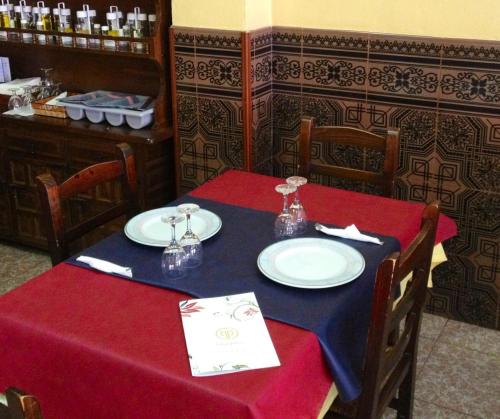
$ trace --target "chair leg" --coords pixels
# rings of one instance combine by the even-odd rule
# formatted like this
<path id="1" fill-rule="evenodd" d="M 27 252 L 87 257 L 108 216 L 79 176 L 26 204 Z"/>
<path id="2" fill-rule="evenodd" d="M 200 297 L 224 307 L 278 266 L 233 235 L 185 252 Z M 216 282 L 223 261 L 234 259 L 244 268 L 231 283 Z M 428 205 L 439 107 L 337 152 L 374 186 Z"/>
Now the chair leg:
<path id="1" fill-rule="evenodd" d="M 397 413 L 397 419 L 412 419 L 413 411 L 414 395 L 415 373 L 414 369 L 415 365 L 413 364 L 400 386 L 398 394 Z"/>

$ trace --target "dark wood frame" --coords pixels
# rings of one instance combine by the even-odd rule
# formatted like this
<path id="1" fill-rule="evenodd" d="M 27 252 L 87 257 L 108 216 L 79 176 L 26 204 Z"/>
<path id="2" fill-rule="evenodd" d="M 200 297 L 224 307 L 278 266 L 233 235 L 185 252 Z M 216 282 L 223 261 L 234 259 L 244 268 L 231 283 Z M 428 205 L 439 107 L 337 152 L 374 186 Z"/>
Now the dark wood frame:
<path id="1" fill-rule="evenodd" d="M 404 252 L 392 254 L 382 262 L 377 273 L 371 317 L 362 378 L 362 392 L 358 399 L 350 403 L 343 403 L 338 397 L 334 402 L 329 417 L 368 419 L 381 418 L 387 405 L 397 410 L 397 419 L 411 419 L 414 394 L 418 343 L 422 314 L 424 306 L 437 225 L 440 211 L 438 202 L 434 202 L 426 207 L 423 213 L 420 232 Z M 398 298 L 401 281 L 411 275 L 403 296 Z"/>
<path id="2" fill-rule="evenodd" d="M 5 392 L 5 396 L 7 401 L 7 406 L 0 404 L 0 419 L 43 419 L 39 402 L 34 396 L 27 394 L 20 390 L 10 386 Z"/>
<path id="3" fill-rule="evenodd" d="M 137 197 L 137 182 L 134 157 L 131 147 L 126 143 L 117 144 L 118 159 L 93 165 L 80 171 L 59 185 L 50 173 L 37 176 L 36 180 L 39 192 L 44 217 L 46 221 L 48 246 L 53 266 L 70 256 L 69 244 L 95 228 L 125 214 L 128 220 L 138 212 Z M 96 186 L 113 180 L 121 180 L 123 200 L 104 211 L 73 226 L 68 227 L 64 224 L 62 202 L 83 193 Z"/>

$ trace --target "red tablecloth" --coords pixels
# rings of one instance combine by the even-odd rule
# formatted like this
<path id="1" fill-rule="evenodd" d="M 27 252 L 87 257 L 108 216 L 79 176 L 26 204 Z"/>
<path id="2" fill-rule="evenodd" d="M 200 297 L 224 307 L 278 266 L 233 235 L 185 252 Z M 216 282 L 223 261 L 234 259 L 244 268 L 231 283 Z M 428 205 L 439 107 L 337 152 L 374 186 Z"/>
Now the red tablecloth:
<path id="1" fill-rule="evenodd" d="M 355 223 L 359 229 L 391 236 L 398 238 L 404 250 L 419 231 L 421 216 L 424 205 L 407 201 L 403 201 L 327 187 L 315 184 L 306 184 L 300 188 L 300 197 L 309 219 L 327 223 L 333 223 L 343 227 Z M 274 191 L 274 186 L 285 181 L 282 179 L 239 171 L 232 170 L 226 172 L 214 180 L 208 182 L 191 192 L 192 196 L 209 199 L 250 208 L 279 212 L 282 205 L 282 195 Z M 441 213 L 435 243 L 439 243 L 457 234 L 456 222 Z"/>
<path id="2" fill-rule="evenodd" d="M 0 390 L 13 385 L 34 394 L 40 399 L 46 419 L 111 418 L 239 418 L 316 417 L 331 383 L 329 372 L 323 362 L 318 341 L 312 333 L 273 321 L 265 320 L 281 362 L 280 367 L 219 376 L 194 378 L 190 374 L 178 307 L 178 303 L 185 295 L 127 281 L 66 264 L 62 264 L 0 298 Z M 406 245 L 418 228 L 422 206 L 310 185 L 305 185 L 302 192 L 303 201 L 311 219 L 343 225 L 354 222 L 362 229 L 393 235 Z M 272 190 L 278 179 L 241 172 L 231 171 L 195 190 L 192 195 L 259 209 L 278 211 L 281 204 L 280 196 Z M 443 216 L 438 233 L 441 241 L 454 234 L 454 223 Z"/>

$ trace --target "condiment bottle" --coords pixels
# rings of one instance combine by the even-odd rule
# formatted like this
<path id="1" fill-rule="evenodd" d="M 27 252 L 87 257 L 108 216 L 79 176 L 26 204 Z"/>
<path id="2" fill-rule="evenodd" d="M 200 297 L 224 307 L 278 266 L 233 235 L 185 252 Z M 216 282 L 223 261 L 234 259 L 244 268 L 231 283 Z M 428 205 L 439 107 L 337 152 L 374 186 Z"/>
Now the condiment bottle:
<path id="1" fill-rule="evenodd" d="M 37 13 L 33 12 L 34 16 L 36 15 L 35 27 L 37 31 L 52 31 L 52 24 L 50 12 L 50 8 L 45 6 L 44 1 L 37 1 Z M 37 34 L 36 37 L 38 43 L 45 44 L 48 40 L 48 36 L 41 34 Z"/>
<path id="2" fill-rule="evenodd" d="M 0 5 L 0 28 L 10 28 L 10 19 L 9 15 L 8 6 L 2 2 Z M 0 31 L 0 39 L 4 40 L 7 39 L 7 32 L 5 31 Z"/>
<path id="3" fill-rule="evenodd" d="M 146 36 L 147 24 L 148 26 L 147 19 L 147 14 L 140 12 L 140 7 L 134 7 L 134 19 L 135 17 L 134 27 L 131 35 L 135 38 L 143 38 Z M 138 53 L 147 53 L 147 43 L 141 42 L 132 42 L 132 51 Z"/>
<path id="4" fill-rule="evenodd" d="M 75 32 L 77 33 L 90 34 L 90 31 L 88 29 L 87 22 L 88 16 L 87 11 L 83 10 L 78 10 L 76 13 L 76 17 Z M 87 46 L 87 38 L 81 37 L 76 37 L 76 46 L 86 48 Z"/>
<path id="5" fill-rule="evenodd" d="M 21 29 L 32 29 L 32 7 L 27 5 L 26 4 L 25 0 L 20 0 L 19 3 L 19 24 Z M 23 42 L 27 43 L 31 43 L 33 41 L 33 37 L 32 33 L 25 32 L 27 33 L 22 33 L 22 38 Z"/>
<path id="6" fill-rule="evenodd" d="M 71 10 L 68 8 L 66 8 L 64 3 L 62 2 L 58 3 L 58 10 L 59 8 L 58 15 L 59 17 L 57 31 L 61 33 L 72 33 L 73 31 L 71 14 Z M 61 36 L 61 44 L 64 46 L 73 46 L 73 41 L 72 37 Z"/>
<path id="7" fill-rule="evenodd" d="M 104 49 L 115 50 L 116 48 L 116 44 L 114 40 L 106 39 L 103 40 L 103 45 Z M 110 36 L 109 33 L 109 26 L 105 25 L 101 27 L 101 31 L 103 36 Z"/>
<path id="8" fill-rule="evenodd" d="M 156 15 L 154 14 L 149 14 L 148 17 L 148 36 L 154 36 L 156 32 Z"/>
<path id="9" fill-rule="evenodd" d="M 119 22 L 117 15 L 115 12 L 108 12 L 107 11 L 106 16 L 107 25 L 109 29 L 108 35 L 111 36 L 118 36 L 118 29 L 120 29 Z"/>

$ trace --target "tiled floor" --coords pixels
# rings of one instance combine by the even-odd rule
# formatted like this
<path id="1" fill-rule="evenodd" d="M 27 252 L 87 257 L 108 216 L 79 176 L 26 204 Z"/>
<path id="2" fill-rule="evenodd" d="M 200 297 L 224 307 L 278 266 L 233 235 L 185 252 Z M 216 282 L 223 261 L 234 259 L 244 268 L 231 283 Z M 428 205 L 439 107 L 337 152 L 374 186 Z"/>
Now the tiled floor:
<path id="1" fill-rule="evenodd" d="M 481 328 L 425 313 L 419 343 L 419 350 L 414 412 L 414 419 L 469 419 L 473 418 L 490 419 L 500 419 L 500 332 Z M 0 294 L 4 293 L 51 267 L 47 254 L 0 243 Z M 392 418 L 396 415 L 386 414 L 384 418 Z"/>

